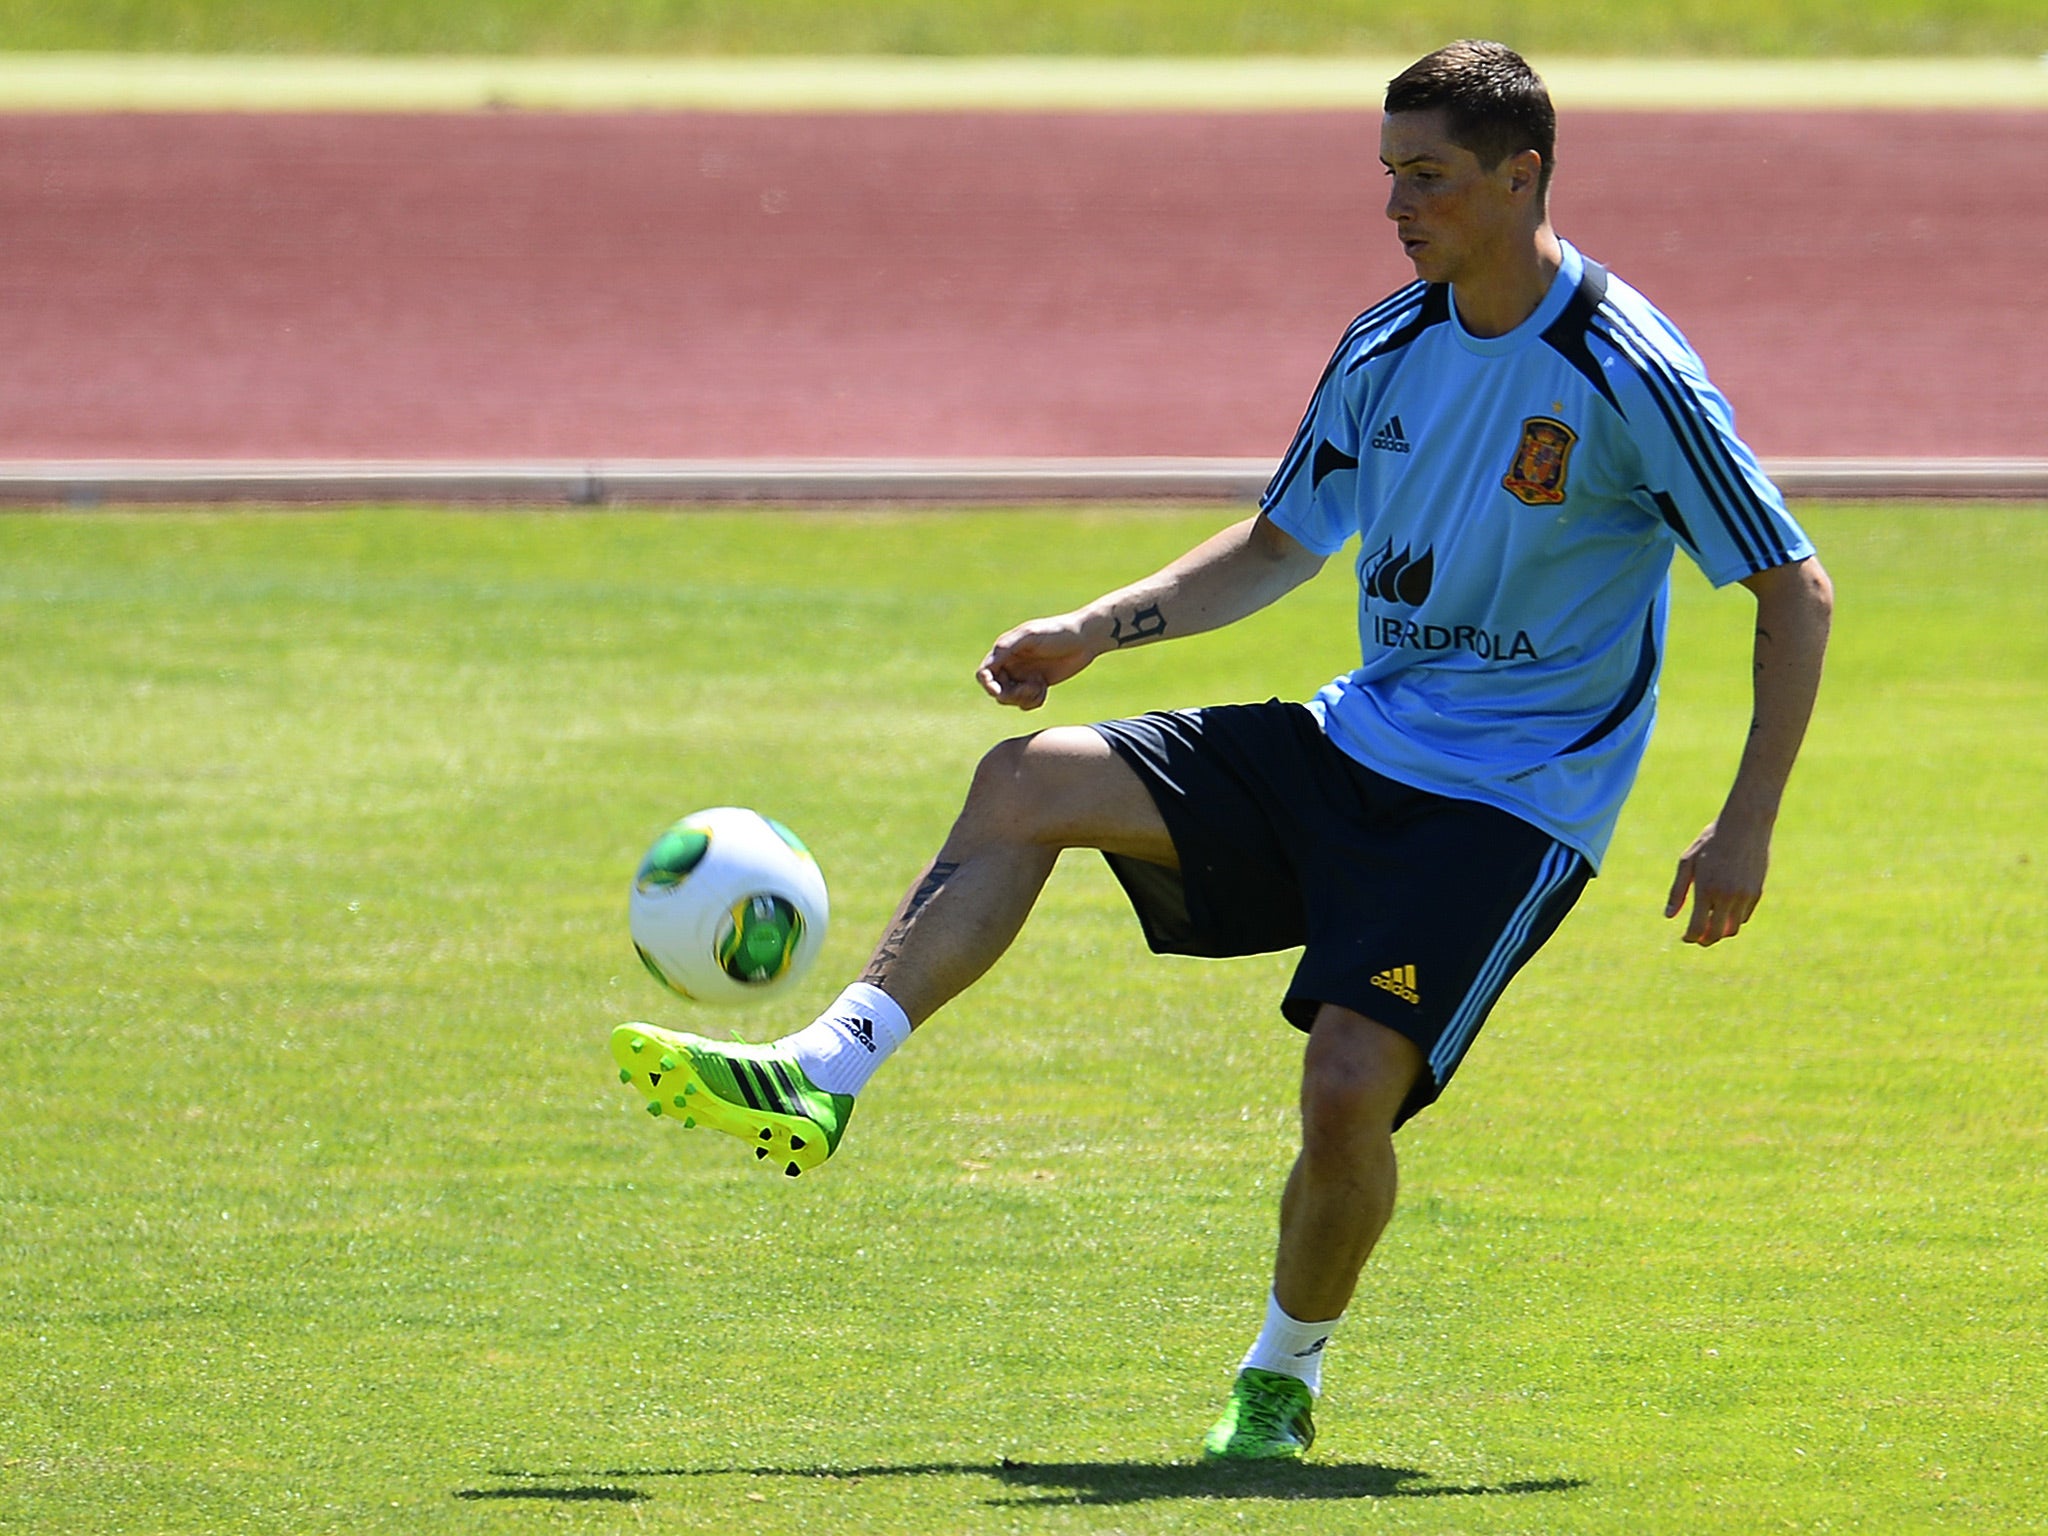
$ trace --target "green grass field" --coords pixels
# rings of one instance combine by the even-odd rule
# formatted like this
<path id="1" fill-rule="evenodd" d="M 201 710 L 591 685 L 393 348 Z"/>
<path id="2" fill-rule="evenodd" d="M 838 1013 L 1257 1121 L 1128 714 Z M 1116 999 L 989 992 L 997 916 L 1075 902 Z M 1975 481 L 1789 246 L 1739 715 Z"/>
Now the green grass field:
<path id="1" fill-rule="evenodd" d="M 1417 54 L 1461 34 L 1499 37 L 1526 51 L 1560 54 L 1797 57 L 1975 54 L 2033 55 L 2048 47 L 2048 23 L 2037 0 L 1669 0 L 1649 5 L 1617 0 L 1561 0 L 1535 7 L 1498 0 L 1436 0 L 1422 7 L 1364 7 L 1347 0 L 1284 0 L 1257 6 L 1222 0 L 902 0 L 847 5 L 834 0 L 456 0 L 432 5 L 383 0 L 336 6 L 301 0 L 66 0 L 0 0 L 0 50 L 342 53 L 573 54 L 577 53 L 1027 55 Z"/>
<path id="2" fill-rule="evenodd" d="M 604 1035 L 623 1016 L 775 1034 L 830 997 L 944 827 L 973 760 L 1020 722 L 979 698 L 969 672 L 995 631 L 1152 567 L 1229 514 L 122 513 L 0 516 L 0 1244 L 0 1530 L 125 1532 L 1598 1532 L 2026 1532 L 2048 1524 L 2048 982 L 2048 626 L 2048 508 L 1808 508 L 1841 594 L 1833 665 L 1757 927 L 1733 946 L 1687 952 L 1658 915 L 1672 857 L 1715 807 L 1746 720 L 1747 601 L 1680 574 L 1662 728 L 1602 880 L 1506 999 L 1446 1100 L 1403 1134 L 1405 1200 L 1332 1357 L 1313 1464 L 1244 1476 L 1187 1465 L 1261 1311 L 1298 1044 L 1272 1007 L 1289 957 L 1215 964 L 1151 959 L 1099 862 L 1070 858 L 1012 956 L 889 1065 L 829 1168 L 794 1184 L 759 1170 L 734 1143 L 652 1122 L 615 1082 Z M 683 809 L 750 801 L 799 829 L 832 879 L 835 924 L 823 966 L 786 1008 L 709 1017 L 657 992 L 626 944 L 623 893 L 644 843 Z M 1075 682 L 1042 722 L 1314 688 L 1352 648 L 1344 571 L 1232 631 L 1112 659 Z"/>

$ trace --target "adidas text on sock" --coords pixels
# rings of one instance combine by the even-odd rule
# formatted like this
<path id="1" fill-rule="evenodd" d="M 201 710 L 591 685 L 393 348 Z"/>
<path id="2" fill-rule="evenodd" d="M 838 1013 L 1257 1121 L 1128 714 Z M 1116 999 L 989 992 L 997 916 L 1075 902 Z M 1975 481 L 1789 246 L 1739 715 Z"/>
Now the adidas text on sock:
<path id="1" fill-rule="evenodd" d="M 1285 1313 L 1275 1296 L 1269 1295 L 1265 1325 L 1239 1368 L 1257 1368 L 1300 1378 L 1313 1393 L 1320 1394 L 1323 1353 L 1341 1318 L 1317 1322 L 1302 1322 Z"/>
<path id="2" fill-rule="evenodd" d="M 878 1067 L 909 1037 L 912 1028 L 904 1012 L 883 990 L 859 981 L 846 988 L 839 997 L 815 1022 L 782 1041 L 814 1084 L 828 1092 L 853 1095 L 861 1091 Z"/>

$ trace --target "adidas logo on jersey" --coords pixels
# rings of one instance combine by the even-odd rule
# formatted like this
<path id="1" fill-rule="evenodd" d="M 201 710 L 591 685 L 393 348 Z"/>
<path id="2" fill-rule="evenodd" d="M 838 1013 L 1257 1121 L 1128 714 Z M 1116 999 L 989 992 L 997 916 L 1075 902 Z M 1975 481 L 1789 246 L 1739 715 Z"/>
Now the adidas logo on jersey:
<path id="1" fill-rule="evenodd" d="M 1399 415 L 1393 415 L 1370 440 L 1370 448 L 1380 451 L 1407 454 L 1412 451 L 1410 442 L 1406 437 Z"/>
<path id="2" fill-rule="evenodd" d="M 1391 968 L 1370 977 L 1370 984 L 1411 1004 L 1420 1004 L 1416 969 L 1412 964 Z"/>

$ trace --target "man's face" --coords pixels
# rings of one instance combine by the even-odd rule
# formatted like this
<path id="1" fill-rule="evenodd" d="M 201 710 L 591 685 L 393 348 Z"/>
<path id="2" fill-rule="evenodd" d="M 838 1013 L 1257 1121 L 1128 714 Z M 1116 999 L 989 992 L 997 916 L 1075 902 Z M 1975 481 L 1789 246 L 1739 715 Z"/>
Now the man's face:
<path id="1" fill-rule="evenodd" d="M 1507 156 L 1493 170 L 1484 169 L 1473 152 L 1451 142 L 1445 111 L 1390 113 L 1382 118 L 1381 159 L 1390 181 L 1386 211 L 1419 278 L 1432 282 L 1456 282 L 1482 271 L 1512 248 L 1522 223 L 1521 200 L 1516 191 L 1518 156 Z"/>

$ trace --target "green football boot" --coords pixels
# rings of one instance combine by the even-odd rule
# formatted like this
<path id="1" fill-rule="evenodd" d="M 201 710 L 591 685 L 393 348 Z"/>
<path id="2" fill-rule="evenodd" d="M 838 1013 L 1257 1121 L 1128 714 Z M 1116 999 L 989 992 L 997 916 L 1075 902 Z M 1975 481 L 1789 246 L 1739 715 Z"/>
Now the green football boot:
<path id="1" fill-rule="evenodd" d="M 1206 1460 L 1269 1460 L 1298 1458 L 1310 1448 L 1316 1435 L 1311 1414 L 1313 1396 L 1305 1382 L 1288 1375 L 1249 1366 L 1237 1375 L 1225 1413 L 1203 1441 Z"/>
<path id="2" fill-rule="evenodd" d="M 685 1128 L 703 1125 L 749 1142 L 759 1160 L 774 1160 L 790 1178 L 821 1165 L 837 1148 L 853 1108 L 853 1096 L 826 1092 L 812 1084 L 789 1052 L 770 1046 L 714 1041 L 637 1022 L 616 1027 L 610 1040 L 621 1082 L 633 1086 L 645 1099 L 649 1115 L 680 1117 Z"/>

